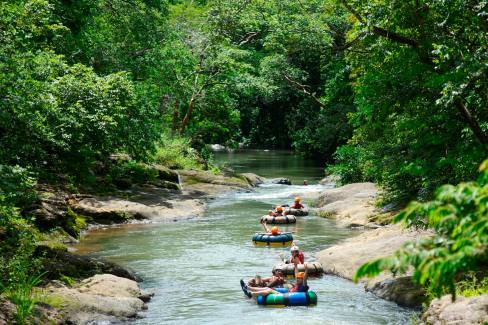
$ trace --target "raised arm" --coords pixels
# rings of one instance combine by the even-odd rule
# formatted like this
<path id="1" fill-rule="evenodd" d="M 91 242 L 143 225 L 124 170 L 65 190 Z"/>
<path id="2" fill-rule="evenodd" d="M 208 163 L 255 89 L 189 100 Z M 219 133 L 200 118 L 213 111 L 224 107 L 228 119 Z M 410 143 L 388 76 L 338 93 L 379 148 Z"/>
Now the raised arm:
<path id="1" fill-rule="evenodd" d="M 261 223 L 265 231 L 265 232 L 269 233 L 270 231 L 271 230 L 267 227 L 266 222 L 265 220 L 261 220 Z"/>

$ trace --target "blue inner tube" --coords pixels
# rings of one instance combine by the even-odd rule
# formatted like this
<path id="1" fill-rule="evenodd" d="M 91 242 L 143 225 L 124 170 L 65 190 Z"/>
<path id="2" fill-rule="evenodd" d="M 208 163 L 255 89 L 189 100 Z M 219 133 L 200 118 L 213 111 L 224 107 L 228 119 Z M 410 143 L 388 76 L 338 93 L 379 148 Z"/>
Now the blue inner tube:
<path id="1" fill-rule="evenodd" d="M 292 241 L 293 241 L 293 237 L 291 233 L 283 233 L 276 235 L 270 235 L 261 233 L 259 234 L 255 234 L 252 238 L 253 242 L 266 243 L 286 243 Z"/>
<path id="2" fill-rule="evenodd" d="M 306 292 L 298 292 L 288 293 L 288 289 L 284 288 L 273 288 L 281 293 L 279 294 L 270 294 L 266 296 L 257 296 L 257 302 L 259 305 L 280 306 L 309 306 L 317 304 L 317 296 L 315 292 L 310 290 Z"/>

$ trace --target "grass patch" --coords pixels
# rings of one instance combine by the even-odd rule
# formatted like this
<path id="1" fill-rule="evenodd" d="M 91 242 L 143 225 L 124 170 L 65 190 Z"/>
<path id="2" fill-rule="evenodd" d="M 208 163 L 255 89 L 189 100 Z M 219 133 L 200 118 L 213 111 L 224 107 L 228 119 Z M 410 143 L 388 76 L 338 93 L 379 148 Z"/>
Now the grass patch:
<path id="1" fill-rule="evenodd" d="M 336 214 L 335 212 L 331 211 L 323 210 L 319 210 L 317 214 L 319 217 L 326 218 L 333 218 Z"/>
<path id="2" fill-rule="evenodd" d="M 460 296 L 468 297 L 472 297 L 477 296 L 488 293 L 488 277 L 484 276 L 480 279 L 474 272 L 467 273 L 466 280 L 461 281 L 456 284 L 456 294 Z"/>
<path id="3" fill-rule="evenodd" d="M 387 225 L 391 223 L 395 215 L 396 214 L 388 213 L 384 213 L 380 214 L 377 214 L 369 217 L 367 221 L 372 222 L 381 225 Z"/>

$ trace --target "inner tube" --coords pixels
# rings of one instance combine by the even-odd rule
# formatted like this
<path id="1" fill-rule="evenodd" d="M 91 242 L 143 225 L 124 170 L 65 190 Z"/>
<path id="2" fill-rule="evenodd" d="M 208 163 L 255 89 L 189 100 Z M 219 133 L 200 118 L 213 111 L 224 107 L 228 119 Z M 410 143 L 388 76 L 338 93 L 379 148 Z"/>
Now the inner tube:
<path id="1" fill-rule="evenodd" d="M 321 275 L 324 271 L 322 266 L 321 263 L 317 262 L 308 262 L 304 263 L 307 265 L 309 275 Z M 273 267 L 273 272 L 277 269 L 281 269 L 285 275 L 290 276 L 288 275 L 294 276 L 294 264 L 279 263 Z M 304 264 L 298 264 L 297 268 L 299 272 L 303 272 L 305 271 L 304 266 L 305 268 Z"/>
<path id="2" fill-rule="evenodd" d="M 290 208 L 286 210 L 286 214 L 288 215 L 301 216 L 307 216 L 309 214 L 309 210 L 306 208 L 298 209 Z"/>
<path id="3" fill-rule="evenodd" d="M 317 304 L 317 296 L 315 292 L 310 290 L 306 292 L 298 292 L 288 293 L 286 288 L 286 292 L 283 290 L 277 290 L 281 294 L 269 294 L 265 296 L 258 296 L 256 300 L 257 300 L 258 305 L 264 305 L 276 307 L 295 306 L 312 306 Z M 283 288 L 274 288 L 277 289 L 285 289 Z"/>
<path id="4" fill-rule="evenodd" d="M 277 217 L 271 216 L 265 216 L 261 217 L 261 221 L 266 221 L 266 223 L 271 224 L 289 224 L 296 223 L 296 217 L 292 215 L 289 215 L 285 216 L 275 216 Z"/>
<path id="5" fill-rule="evenodd" d="M 293 237 L 291 233 L 283 233 L 276 235 L 271 235 L 264 233 L 257 233 L 259 234 L 255 234 L 252 238 L 253 243 L 258 246 L 289 246 L 291 245 L 293 241 Z"/>

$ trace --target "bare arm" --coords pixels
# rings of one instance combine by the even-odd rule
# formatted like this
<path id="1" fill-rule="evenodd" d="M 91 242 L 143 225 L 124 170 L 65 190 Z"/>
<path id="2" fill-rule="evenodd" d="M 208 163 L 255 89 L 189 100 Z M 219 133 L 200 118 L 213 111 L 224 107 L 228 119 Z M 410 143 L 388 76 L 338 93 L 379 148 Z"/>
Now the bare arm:
<path id="1" fill-rule="evenodd" d="M 305 272 L 303 281 L 303 285 L 306 286 L 307 286 L 308 272 L 308 268 L 306 263 L 304 263 Z"/>
<path id="2" fill-rule="evenodd" d="M 267 226 L 265 221 L 263 220 L 262 219 L 261 223 L 265 231 L 265 232 L 269 233 L 270 231 L 270 230 Z"/>

